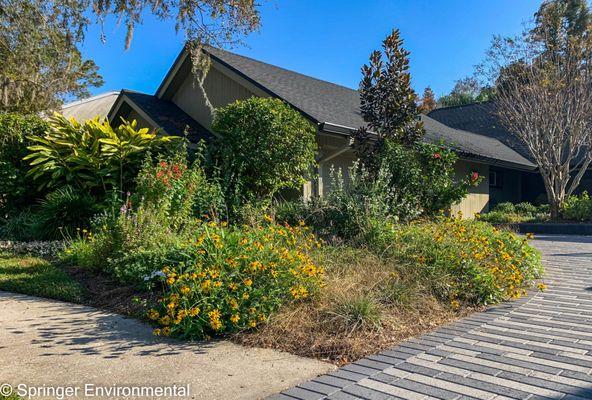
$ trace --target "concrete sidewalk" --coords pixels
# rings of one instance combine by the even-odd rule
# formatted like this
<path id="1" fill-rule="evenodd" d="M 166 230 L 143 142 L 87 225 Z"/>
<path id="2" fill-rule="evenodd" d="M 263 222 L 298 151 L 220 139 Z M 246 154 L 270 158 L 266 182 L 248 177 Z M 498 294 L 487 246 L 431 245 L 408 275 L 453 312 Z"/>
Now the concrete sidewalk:
<path id="1" fill-rule="evenodd" d="M 332 365 L 272 350 L 247 348 L 224 341 L 201 343 L 189 343 L 153 337 L 149 326 L 138 321 L 89 307 L 0 291 L 0 383 L 36 385 L 65 385 L 81 387 L 86 383 L 106 386 L 119 385 L 189 385 L 191 399 L 255 399 L 264 397 L 334 369 Z"/>

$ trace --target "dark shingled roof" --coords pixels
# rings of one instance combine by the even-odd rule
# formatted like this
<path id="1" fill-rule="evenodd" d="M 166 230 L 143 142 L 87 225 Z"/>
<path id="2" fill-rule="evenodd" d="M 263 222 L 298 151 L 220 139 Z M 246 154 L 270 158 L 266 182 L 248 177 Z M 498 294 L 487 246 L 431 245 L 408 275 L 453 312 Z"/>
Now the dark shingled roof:
<path id="1" fill-rule="evenodd" d="M 319 123 L 330 123 L 355 128 L 365 125 L 359 109 L 360 103 L 358 91 L 262 62 L 226 51 L 209 47 L 207 50 L 214 59 L 240 73 L 255 84 L 289 103 L 300 110 Z"/>
<path id="2" fill-rule="evenodd" d="M 211 133 L 172 102 L 160 99 L 155 96 L 123 89 L 121 93 L 131 100 L 134 104 L 142 110 L 161 128 L 168 134 L 182 136 L 186 133 L 188 139 L 192 142 L 196 142 L 201 139 L 210 137 Z"/>
<path id="3" fill-rule="evenodd" d="M 255 60 L 219 49 L 207 48 L 212 58 L 233 70 L 264 90 L 286 101 L 318 123 L 332 124 L 353 129 L 366 125 L 360 113 L 360 100 L 358 91 Z M 484 135 L 468 132 L 462 128 L 438 122 L 429 116 L 421 116 L 426 130 L 426 140 L 430 142 L 444 142 L 466 157 L 473 157 L 490 163 L 503 162 L 530 169 L 536 167 L 530 161 L 507 146 L 494 136 Z"/>
<path id="4" fill-rule="evenodd" d="M 436 143 L 444 143 L 464 157 L 477 159 L 493 165 L 499 164 L 502 165 L 508 163 L 521 165 L 529 169 L 534 169 L 535 166 L 527 159 L 497 139 L 485 136 L 475 133 L 452 128 L 437 121 L 428 116 L 422 115 L 421 117 L 426 133 L 424 138 L 427 142 Z"/>
<path id="5" fill-rule="evenodd" d="M 459 106 L 446 107 L 433 110 L 428 115 L 432 118 L 444 124 L 453 128 L 473 132 L 499 140 L 519 153 L 530 160 L 530 155 L 528 149 L 513 135 L 502 125 L 496 113 L 496 103 L 491 101 L 489 102 L 477 103 Z"/>

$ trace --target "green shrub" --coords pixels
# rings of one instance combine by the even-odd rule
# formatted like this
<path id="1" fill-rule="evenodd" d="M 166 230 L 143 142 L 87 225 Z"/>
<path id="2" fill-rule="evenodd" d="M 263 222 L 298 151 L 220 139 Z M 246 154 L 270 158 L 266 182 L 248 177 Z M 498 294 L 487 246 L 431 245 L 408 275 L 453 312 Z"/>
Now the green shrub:
<path id="1" fill-rule="evenodd" d="M 340 170 L 331 170 L 332 189 L 324 198 L 315 198 L 305 201 L 298 201 L 279 203 L 274 207 L 272 212 L 277 222 L 294 224 L 302 221 L 313 228 L 316 234 L 328 239 L 339 240 L 359 243 L 364 241 L 366 236 L 372 235 L 377 224 L 383 224 L 387 221 L 396 221 L 396 217 L 390 214 L 389 208 L 395 194 L 389 186 L 390 177 L 385 169 L 381 169 L 377 177 L 372 179 L 367 169 L 356 162 L 350 169 L 348 183 L 344 181 Z"/>
<path id="2" fill-rule="evenodd" d="M 154 333 L 195 338 L 202 338 L 209 335 L 254 328 L 283 304 L 307 298 L 319 290 L 324 271 L 314 264 L 309 255 L 310 250 L 319 243 L 302 227 L 279 226 L 272 224 L 256 227 L 235 228 L 211 222 L 202 224 L 194 233 L 194 239 L 179 252 L 185 259 L 181 262 L 163 265 L 162 272 L 165 276 L 165 293 L 159 307 L 150 311 L 147 315 L 161 326 Z"/>
<path id="3" fill-rule="evenodd" d="M 496 205 L 487 213 L 481 214 L 478 217 L 479 220 L 495 224 L 515 224 L 524 222 L 539 221 L 549 220 L 550 214 L 549 204 L 545 204 L 537 206 L 527 202 L 522 202 L 514 205 L 512 202 L 504 202 Z"/>
<path id="4" fill-rule="evenodd" d="M 5 240 L 26 241 L 36 240 L 35 233 L 33 228 L 36 220 L 34 214 L 29 207 L 12 213 L 6 218 L 0 219 L 0 238 Z"/>
<path id="5" fill-rule="evenodd" d="M 116 189 L 121 193 L 130 188 L 147 153 L 167 152 L 170 147 L 178 144 L 181 138 L 176 136 L 163 136 L 149 132 L 147 128 L 137 129 L 136 121 L 130 122 L 124 121 L 117 127 L 112 127 L 108 121 L 101 122 L 98 118 L 81 123 L 57 114 L 50 119 L 50 128 L 43 137 L 28 137 L 34 144 L 28 147 L 29 153 L 25 158 L 31 165 L 30 175 L 44 187 L 58 187 L 62 185 L 70 185 L 77 190 L 84 190 L 104 198 L 109 190 Z"/>
<path id="6" fill-rule="evenodd" d="M 538 212 L 538 207 L 528 202 L 522 202 L 515 205 L 515 209 L 516 213 L 526 215 L 530 214 L 534 214 Z"/>
<path id="7" fill-rule="evenodd" d="M 23 115 L 15 113 L 0 113 L 0 215 L 16 212 L 31 205 L 33 201 L 40 195 L 35 184 L 26 176 L 30 166 L 23 159 L 27 154 L 27 148 L 31 143 L 30 137 L 40 137 L 47 131 L 48 127 L 47 123 L 37 116 L 31 115 Z"/>
<path id="8" fill-rule="evenodd" d="M 564 219 L 576 221 L 592 221 L 592 199 L 587 192 L 583 192 L 582 194 L 578 195 L 570 196 L 564 203 L 562 209 L 562 216 Z"/>
<path id="9" fill-rule="evenodd" d="M 72 187 L 66 186 L 49 193 L 35 210 L 33 227 L 32 227 L 35 238 L 45 240 L 70 238 L 77 235 L 81 230 L 89 228 L 91 218 L 100 210 L 94 198 L 90 195 L 73 189 Z"/>
<path id="10" fill-rule="evenodd" d="M 114 276 L 122 283 L 144 284 L 144 278 L 156 270 L 161 269 L 164 263 L 178 261 L 177 250 L 192 237 L 194 228 L 200 224 L 194 213 L 200 217 L 207 212 L 214 216 L 217 212 L 214 208 L 223 203 L 218 186 L 207 180 L 199 161 L 188 167 L 183 150 L 171 156 L 154 163 L 151 157 L 147 157 L 137 178 L 137 193 L 127 198 L 123 205 L 100 216 L 93 221 L 90 234 L 74 242 L 63 256 L 66 261 L 104 272 Z"/>
<path id="11" fill-rule="evenodd" d="M 293 188 L 300 189 L 301 185 L 309 178 L 314 166 L 317 146 L 315 140 L 316 130 L 300 113 L 278 99 L 253 97 L 247 100 L 238 101 L 216 111 L 212 129 L 217 135 L 211 148 L 211 157 L 216 169 L 220 171 L 221 183 L 229 210 L 234 214 L 240 214 L 243 205 L 248 204 L 261 207 L 269 205 L 274 195 L 280 190 Z"/>
<path id="12" fill-rule="evenodd" d="M 514 204 L 510 202 L 503 202 L 496 205 L 495 206 L 492 210 L 492 211 L 511 214 L 516 213 L 516 209 Z"/>
<path id="13" fill-rule="evenodd" d="M 462 179 L 456 179 L 455 167 L 458 157 L 455 152 L 438 145 L 419 142 L 412 146 L 408 146 L 392 141 L 386 141 L 379 154 L 380 165 L 385 169 L 390 178 L 388 185 L 393 192 L 392 198 L 389 202 L 391 214 L 395 216 L 400 220 L 410 220 L 419 215 L 428 216 L 433 216 L 450 209 L 450 207 L 463 199 L 467 193 L 469 187 L 478 184 L 482 178 L 475 171 Z"/>

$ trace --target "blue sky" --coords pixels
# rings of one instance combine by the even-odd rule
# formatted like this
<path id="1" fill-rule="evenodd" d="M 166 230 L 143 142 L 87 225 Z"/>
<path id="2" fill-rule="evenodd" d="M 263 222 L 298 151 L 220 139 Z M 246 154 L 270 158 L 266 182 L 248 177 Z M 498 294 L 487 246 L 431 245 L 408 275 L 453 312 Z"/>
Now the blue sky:
<path id="1" fill-rule="evenodd" d="M 232 51 L 289 69 L 356 89 L 360 78 L 360 66 L 366 62 L 371 51 L 380 47 L 380 42 L 394 28 L 400 29 L 406 49 L 410 51 L 412 82 L 415 89 L 421 93 L 426 86 L 431 86 L 438 96 L 447 93 L 456 80 L 471 74 L 475 65 L 481 61 L 493 35 L 498 34 L 510 35 L 518 33 L 538 8 L 540 0 L 305 0 L 262 0 L 262 28 L 245 39 L 246 46 L 237 47 Z M 153 94 L 183 45 L 183 33 L 175 34 L 173 21 L 161 22 L 147 15 L 142 26 L 137 26 L 131 48 L 125 52 L 123 48 L 125 28 L 114 23 L 105 25 L 107 44 L 100 43 L 98 26 L 90 27 L 82 50 L 84 55 L 95 60 L 105 80 L 104 87 L 93 89 L 93 94 L 125 88 Z"/>

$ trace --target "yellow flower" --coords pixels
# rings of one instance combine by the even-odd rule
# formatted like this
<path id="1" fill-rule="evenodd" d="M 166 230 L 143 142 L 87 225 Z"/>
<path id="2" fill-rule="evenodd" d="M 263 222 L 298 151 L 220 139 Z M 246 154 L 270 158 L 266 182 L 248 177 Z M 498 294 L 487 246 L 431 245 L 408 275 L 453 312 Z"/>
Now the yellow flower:
<path id="1" fill-rule="evenodd" d="M 161 329 L 158 328 L 153 330 L 153 334 L 156 336 L 160 336 L 161 334 Z"/>
<path id="2" fill-rule="evenodd" d="M 246 286 L 251 286 L 253 282 L 250 278 L 248 278 L 243 281 Z"/>
<path id="3" fill-rule="evenodd" d="M 537 286 L 537 287 L 539 291 L 543 291 L 547 289 L 547 285 L 544 283 L 539 283 Z"/>
<path id="4" fill-rule="evenodd" d="M 160 316 L 160 314 L 154 309 L 150 309 L 147 315 L 149 319 L 154 320 L 158 319 Z"/>
<path id="5" fill-rule="evenodd" d="M 190 288 L 187 286 L 182 286 L 180 290 L 183 295 L 184 293 L 184 295 L 190 292 Z"/>
<path id="6" fill-rule="evenodd" d="M 220 312 L 218 309 L 214 309 L 208 313 L 210 327 L 215 330 L 219 330 L 222 326 L 222 324 L 220 320 Z"/>
<path id="7" fill-rule="evenodd" d="M 451 305 L 454 310 L 458 310 L 460 308 L 460 304 L 458 300 L 452 300 L 451 303 Z"/>
<path id="8" fill-rule="evenodd" d="M 534 239 L 535 235 L 532 233 L 527 233 L 526 236 L 526 238 L 530 240 L 533 239 Z"/>
<path id="9" fill-rule="evenodd" d="M 167 283 L 170 285 L 172 285 L 175 281 L 174 277 L 170 276 L 167 280 Z"/>
<path id="10" fill-rule="evenodd" d="M 198 315 L 200 311 L 200 308 L 198 307 L 194 307 L 189 310 L 189 315 L 192 317 L 194 317 Z"/>
<path id="11" fill-rule="evenodd" d="M 245 300 L 249 299 L 249 293 L 245 292 L 244 294 L 243 292 L 242 298 Z"/>
<path id="12" fill-rule="evenodd" d="M 230 319 L 231 322 L 236 325 L 240 319 L 240 316 L 237 314 L 235 314 L 231 316 Z"/>
<path id="13" fill-rule="evenodd" d="M 233 282 L 229 284 L 229 288 L 232 292 L 233 291 L 237 290 L 238 286 L 236 283 Z"/>
<path id="14" fill-rule="evenodd" d="M 308 291 L 305 287 L 301 286 L 295 286 L 290 289 L 290 293 L 291 293 L 294 299 L 298 299 L 307 297 L 308 293 Z"/>
<path id="15" fill-rule="evenodd" d="M 253 320 L 250 320 L 249 323 L 249 327 L 253 328 L 257 326 L 257 322 Z"/>
<path id="16" fill-rule="evenodd" d="M 238 305 L 239 307 L 237 300 L 233 298 L 231 298 L 228 302 L 231 308 L 234 309 L 238 309 Z"/>
<path id="17" fill-rule="evenodd" d="M 171 331 L 170 327 L 164 327 L 161 332 L 163 336 L 168 336 L 170 335 Z"/>

